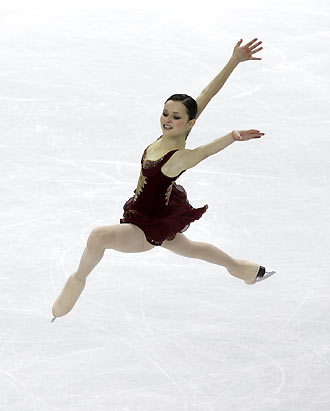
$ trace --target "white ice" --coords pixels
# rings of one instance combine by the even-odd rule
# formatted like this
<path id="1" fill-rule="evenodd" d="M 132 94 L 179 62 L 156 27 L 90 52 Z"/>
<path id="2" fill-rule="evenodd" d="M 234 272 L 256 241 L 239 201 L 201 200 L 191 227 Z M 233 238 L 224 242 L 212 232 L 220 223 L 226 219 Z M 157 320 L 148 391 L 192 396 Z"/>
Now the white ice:
<path id="1" fill-rule="evenodd" d="M 330 210 L 330 115 L 330 5 L 328 1 L 171 1 L 34 1 L 2 0 L 0 4 L 0 150 L 1 154 L 0 387 L 0 411 L 328 411 L 330 407 Z M 194 208 L 209 204 L 209 210 L 184 233 L 191 239 L 212 243 L 235 258 L 251 260 L 277 272 L 275 276 L 252 287 L 229 275 L 223 267 L 199 260 L 182 257 L 157 246 L 147 253 L 126 254 L 109 250 L 90 276 L 81 298 L 69 314 L 51 323 L 51 307 L 69 275 L 76 270 L 90 231 L 97 226 L 119 224 L 123 205 L 135 190 L 143 149 L 162 134 L 159 119 L 164 102 L 172 93 L 186 93 L 195 97 L 223 69 L 240 37 L 245 43 L 256 37 L 263 41 L 262 60 L 241 62 L 204 112 L 186 141 L 190 149 L 238 129 L 256 128 L 266 135 L 248 142 L 237 142 L 183 174 L 177 182 L 184 186 Z"/>

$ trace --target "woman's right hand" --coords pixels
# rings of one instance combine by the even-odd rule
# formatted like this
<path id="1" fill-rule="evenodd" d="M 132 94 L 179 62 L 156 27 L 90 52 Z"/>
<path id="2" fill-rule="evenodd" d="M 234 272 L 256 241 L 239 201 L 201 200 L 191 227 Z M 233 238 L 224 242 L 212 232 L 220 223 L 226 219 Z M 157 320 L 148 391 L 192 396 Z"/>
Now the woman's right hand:
<path id="1" fill-rule="evenodd" d="M 255 138 L 260 138 L 265 133 L 261 133 L 259 130 L 251 129 L 249 130 L 233 130 L 232 132 L 232 136 L 234 140 L 241 141 L 246 141 Z"/>

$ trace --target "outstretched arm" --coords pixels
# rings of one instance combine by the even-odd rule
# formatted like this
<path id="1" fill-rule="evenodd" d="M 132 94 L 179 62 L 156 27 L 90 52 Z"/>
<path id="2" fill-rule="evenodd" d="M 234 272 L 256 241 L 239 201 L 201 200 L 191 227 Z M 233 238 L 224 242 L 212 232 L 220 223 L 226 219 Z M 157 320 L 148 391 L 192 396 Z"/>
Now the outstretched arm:
<path id="1" fill-rule="evenodd" d="M 196 120 L 209 102 L 218 92 L 222 87 L 236 66 L 241 62 L 248 60 L 261 60 L 261 58 L 252 57 L 252 55 L 256 53 L 263 48 L 254 49 L 263 42 L 260 41 L 253 45 L 253 43 L 258 39 L 256 38 L 251 41 L 245 45 L 240 47 L 243 40 L 242 39 L 235 45 L 233 53 L 230 59 L 226 65 L 222 70 L 208 85 L 201 93 L 196 99 L 197 104 L 198 108 Z"/>
<path id="2" fill-rule="evenodd" d="M 178 150 L 178 155 L 176 159 L 176 174 L 179 175 L 182 171 L 196 166 L 196 165 L 210 156 L 222 150 L 236 141 L 246 141 L 255 138 L 260 138 L 265 134 L 255 129 L 251 129 L 249 130 L 234 130 L 224 136 L 220 137 L 209 143 L 198 147 L 192 150 L 188 149 Z"/>

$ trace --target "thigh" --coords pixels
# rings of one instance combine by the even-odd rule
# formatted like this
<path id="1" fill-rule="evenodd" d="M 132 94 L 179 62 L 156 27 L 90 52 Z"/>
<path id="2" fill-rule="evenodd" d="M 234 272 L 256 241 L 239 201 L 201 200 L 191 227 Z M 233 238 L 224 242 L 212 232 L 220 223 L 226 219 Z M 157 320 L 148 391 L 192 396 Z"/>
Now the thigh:
<path id="1" fill-rule="evenodd" d="M 186 235 L 182 233 L 178 233 L 174 239 L 172 240 L 165 240 L 161 246 L 175 253 L 183 256 L 194 257 L 195 253 L 196 246 L 196 242 L 193 241 L 189 239 Z"/>
<path id="2" fill-rule="evenodd" d="M 117 251 L 131 253 L 135 253 L 148 251 L 155 247 L 147 241 L 144 233 L 142 229 L 135 225 L 130 223 L 124 223 L 122 224 L 116 224 L 114 225 L 98 227 L 92 231 L 98 239 L 98 243 L 103 247 L 113 249 Z"/>

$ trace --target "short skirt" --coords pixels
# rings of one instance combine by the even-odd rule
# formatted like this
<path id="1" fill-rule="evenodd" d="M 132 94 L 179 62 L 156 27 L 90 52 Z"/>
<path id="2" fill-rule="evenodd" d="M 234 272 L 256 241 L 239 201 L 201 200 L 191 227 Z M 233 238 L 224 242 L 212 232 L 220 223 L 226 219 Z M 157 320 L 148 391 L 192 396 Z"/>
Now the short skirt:
<path id="1" fill-rule="evenodd" d="M 181 233 L 187 230 L 192 222 L 199 219 L 205 213 L 208 208 L 207 204 L 199 208 L 195 208 L 191 206 L 187 198 L 187 194 L 184 188 L 180 185 L 174 183 L 168 205 L 168 214 L 161 217 L 149 216 L 135 209 L 134 208 L 133 196 L 123 206 L 124 212 L 123 217 L 120 221 L 120 223 L 129 223 L 134 224 L 143 230 L 147 240 L 150 244 L 158 246 L 162 245 L 163 241 L 168 240 L 173 240 L 177 233 Z"/>

